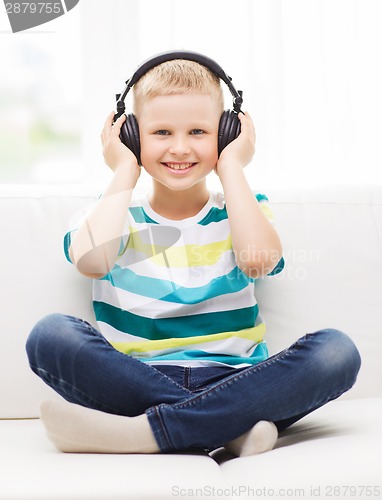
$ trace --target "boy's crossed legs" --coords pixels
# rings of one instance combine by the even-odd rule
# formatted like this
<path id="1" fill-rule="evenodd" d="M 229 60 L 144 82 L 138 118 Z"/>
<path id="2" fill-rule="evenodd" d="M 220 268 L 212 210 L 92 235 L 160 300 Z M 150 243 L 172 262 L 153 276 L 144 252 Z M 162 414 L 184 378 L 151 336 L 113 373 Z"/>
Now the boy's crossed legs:
<path id="1" fill-rule="evenodd" d="M 89 325 L 78 319 L 60 315 L 51 315 L 38 323 L 28 339 L 27 349 L 32 369 L 67 400 L 81 405 L 58 401 L 43 403 L 41 415 L 49 436 L 60 450 L 78 452 L 145 453 L 180 450 L 195 447 L 213 449 L 228 443 L 227 448 L 238 455 L 258 453 L 272 448 L 277 438 L 277 428 L 283 429 L 306 414 L 349 389 L 354 383 L 360 364 L 359 354 L 349 337 L 335 330 L 326 330 L 308 335 L 283 352 L 254 367 L 239 370 L 195 393 L 181 386 L 162 373 L 113 349 L 102 336 Z M 115 407 L 120 402 L 125 408 Z"/>

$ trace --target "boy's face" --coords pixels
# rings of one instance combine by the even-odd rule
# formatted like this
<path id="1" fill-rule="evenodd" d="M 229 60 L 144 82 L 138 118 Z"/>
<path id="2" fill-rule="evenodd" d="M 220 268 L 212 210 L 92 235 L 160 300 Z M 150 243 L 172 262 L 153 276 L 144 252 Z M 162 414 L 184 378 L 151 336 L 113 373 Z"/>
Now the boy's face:
<path id="1" fill-rule="evenodd" d="M 188 189 L 203 181 L 208 174 L 215 168 L 218 158 L 217 144 L 218 140 L 218 129 L 220 117 L 220 112 L 215 101 L 210 95 L 200 94 L 178 94 L 153 97 L 142 104 L 138 119 L 140 133 L 142 165 L 155 181 L 160 183 L 172 190 L 183 190 Z"/>

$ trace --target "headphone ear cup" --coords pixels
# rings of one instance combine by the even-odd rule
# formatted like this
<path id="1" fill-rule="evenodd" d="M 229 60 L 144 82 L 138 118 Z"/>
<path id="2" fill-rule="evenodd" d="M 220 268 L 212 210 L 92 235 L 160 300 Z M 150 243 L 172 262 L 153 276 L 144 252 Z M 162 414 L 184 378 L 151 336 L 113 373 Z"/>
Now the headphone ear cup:
<path id="1" fill-rule="evenodd" d="M 140 141 L 139 128 L 138 123 L 134 114 L 126 115 L 126 120 L 122 125 L 120 134 L 120 138 L 122 142 L 126 146 L 133 152 L 137 159 L 139 165 L 141 166 L 140 149 Z"/>
<path id="2" fill-rule="evenodd" d="M 225 110 L 220 118 L 218 134 L 218 157 L 224 148 L 231 142 L 237 138 L 240 133 L 241 129 L 241 125 L 237 113 L 231 110 Z"/>

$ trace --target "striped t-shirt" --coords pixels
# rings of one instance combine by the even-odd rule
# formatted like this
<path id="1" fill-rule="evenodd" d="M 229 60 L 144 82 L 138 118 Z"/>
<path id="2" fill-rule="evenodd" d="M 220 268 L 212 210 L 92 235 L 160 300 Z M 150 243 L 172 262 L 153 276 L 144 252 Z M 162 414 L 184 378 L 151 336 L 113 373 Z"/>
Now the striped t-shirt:
<path id="1" fill-rule="evenodd" d="M 181 220 L 169 220 L 154 212 L 146 198 L 132 202 L 127 217 L 119 256 L 113 269 L 105 277 L 93 281 L 93 303 L 96 320 L 100 330 L 107 340 L 118 350 L 150 364 L 168 364 L 188 366 L 227 365 L 239 368 L 261 362 L 269 356 L 264 339 L 265 325 L 259 311 L 254 292 L 255 280 L 244 274 L 236 264 L 232 248 L 229 223 L 223 195 L 219 193 L 211 193 L 208 202 L 196 216 Z M 267 217 L 272 219 L 266 195 L 255 194 L 260 206 Z M 69 261 L 70 231 L 64 238 L 65 253 Z M 283 269 L 283 258 L 271 273 L 276 274 Z"/>

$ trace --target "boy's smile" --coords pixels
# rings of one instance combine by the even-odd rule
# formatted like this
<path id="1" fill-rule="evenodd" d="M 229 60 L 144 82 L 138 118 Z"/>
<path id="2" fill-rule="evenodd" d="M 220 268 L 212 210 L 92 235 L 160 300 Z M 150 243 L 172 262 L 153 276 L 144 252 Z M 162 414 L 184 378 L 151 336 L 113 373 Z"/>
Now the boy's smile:
<path id="1" fill-rule="evenodd" d="M 172 173 L 182 174 L 180 173 L 186 173 L 186 170 L 188 170 L 192 167 L 196 165 L 196 163 L 191 163 L 173 162 L 167 162 L 161 164 L 172 170 L 173 170 L 177 171 Z"/>
<path id="2" fill-rule="evenodd" d="M 158 183 L 172 191 L 185 190 L 192 188 L 200 183 L 204 186 L 205 177 L 215 168 L 218 157 L 217 147 L 220 112 L 215 101 L 210 95 L 202 94 L 176 94 L 155 97 L 148 100 L 144 103 L 138 116 L 138 120 L 140 132 L 142 165 L 154 180 L 154 190 Z"/>

